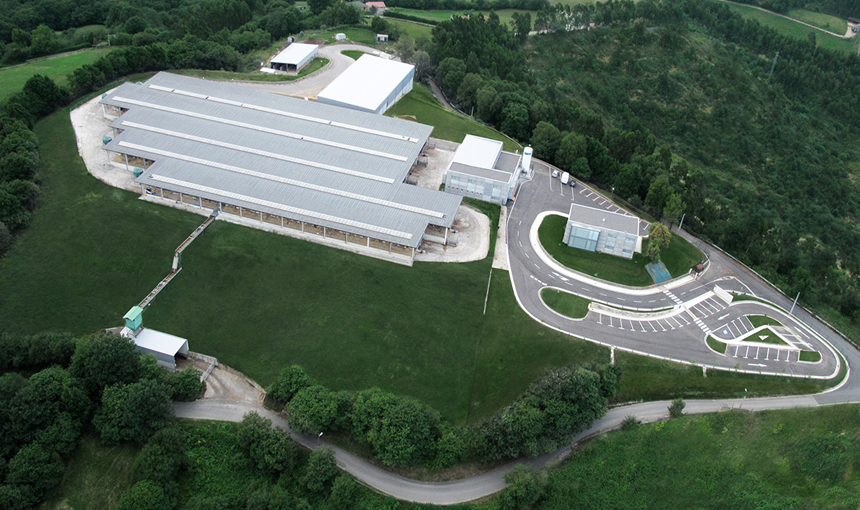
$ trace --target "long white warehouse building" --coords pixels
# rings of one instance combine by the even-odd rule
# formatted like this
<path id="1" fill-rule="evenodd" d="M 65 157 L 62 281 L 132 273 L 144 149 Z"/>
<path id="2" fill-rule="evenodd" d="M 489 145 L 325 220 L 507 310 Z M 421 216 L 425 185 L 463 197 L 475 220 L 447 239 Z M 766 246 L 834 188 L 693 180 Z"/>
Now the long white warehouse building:
<path id="1" fill-rule="evenodd" d="M 384 113 L 401 97 L 413 89 L 414 69 L 413 65 L 377 57 L 369 54 L 364 54 L 316 96 L 318 102 L 380 115 Z"/>

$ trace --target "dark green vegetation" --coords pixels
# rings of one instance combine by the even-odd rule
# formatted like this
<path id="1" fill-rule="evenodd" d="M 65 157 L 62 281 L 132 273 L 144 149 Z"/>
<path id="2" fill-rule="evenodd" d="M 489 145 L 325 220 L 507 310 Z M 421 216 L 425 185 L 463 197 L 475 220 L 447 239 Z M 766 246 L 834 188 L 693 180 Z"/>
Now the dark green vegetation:
<path id="1" fill-rule="evenodd" d="M 791 15 L 793 10 L 798 9 L 808 9 L 824 15 L 829 15 L 844 19 L 850 17 L 858 17 L 858 5 L 852 0 L 824 0 L 813 3 L 806 0 L 739 0 L 735 3 L 739 3 L 753 5 L 785 15 Z"/>
<path id="2" fill-rule="evenodd" d="M 821 354 L 816 351 L 801 351 L 799 355 L 799 360 L 807 362 L 819 362 L 821 359 Z"/>
<path id="3" fill-rule="evenodd" d="M 689 365 L 683 365 L 615 350 L 615 360 L 620 372 L 618 393 L 614 400 L 618 402 L 644 401 L 675 398 L 720 398 L 755 397 L 817 393 L 835 385 L 840 382 L 844 374 L 844 370 L 834 379 L 823 381 L 801 378 L 762 376 L 718 370 L 708 370 L 706 378 L 701 367 Z"/>
<path id="4" fill-rule="evenodd" d="M 424 85 L 415 84 L 413 90 L 404 96 L 386 112 L 386 116 L 408 118 L 421 123 L 434 126 L 432 136 L 441 139 L 461 143 L 467 133 L 504 142 L 504 150 L 511 151 L 521 150 L 521 146 L 506 136 L 465 116 L 446 110 L 435 98 Z"/>
<path id="5" fill-rule="evenodd" d="M 272 388 L 271 395 L 287 396 L 286 408 L 291 428 L 300 433 L 313 434 L 342 431 L 351 436 L 352 442 L 388 466 L 411 466 L 422 464 L 427 467 L 446 468 L 467 461 L 483 462 L 517 458 L 524 455 L 530 457 L 552 452 L 570 442 L 575 434 L 584 430 L 606 413 L 608 400 L 613 397 L 617 389 L 618 371 L 616 367 L 591 363 L 549 369 L 511 404 L 499 410 L 491 417 L 480 422 L 477 427 L 454 427 L 441 421 L 437 413 L 411 398 L 399 396 L 374 388 L 356 393 L 343 391 L 335 392 L 313 382 L 296 366 L 283 368 Z"/>
<path id="6" fill-rule="evenodd" d="M 0 353 L 9 354 L 17 350 L 26 354 L 4 358 L 3 369 L 21 370 L 33 374 L 27 378 L 17 371 L 6 372 L 0 379 L 0 507 L 15 510 L 31 508 L 43 500 L 60 482 L 65 468 L 64 461 L 75 448 L 84 428 L 95 427 L 103 444 L 113 445 L 128 441 L 142 443 L 152 438 L 156 440 L 172 414 L 171 397 L 194 398 L 203 391 L 199 370 L 190 369 L 177 374 L 158 368 L 154 356 L 141 357 L 131 342 L 114 334 L 102 333 L 78 339 L 63 334 L 45 334 L 32 338 L 22 338 L 5 334 L 0 337 Z M 94 470 L 104 472 L 96 465 Z"/>
<path id="7" fill-rule="evenodd" d="M 578 319 L 584 318 L 588 312 L 588 306 L 591 300 L 555 289 L 545 288 L 540 291 L 540 296 L 544 303 L 550 308 L 560 314 L 571 318 Z"/>
<path id="8" fill-rule="evenodd" d="M 820 47 L 850 53 L 856 53 L 860 47 L 856 38 L 846 39 L 841 37 L 845 32 L 846 23 L 844 19 L 829 20 L 809 11 L 795 11 L 789 14 L 792 18 L 796 18 L 835 32 L 835 27 L 841 24 L 842 28 L 837 35 L 815 30 L 791 19 L 787 19 L 772 12 L 766 11 L 743 5 L 730 5 L 731 10 L 738 13 L 745 19 L 755 20 L 765 26 L 773 29 L 779 33 L 789 37 L 813 40 Z"/>
<path id="9" fill-rule="evenodd" d="M 563 265 L 575 270 L 607 281 L 635 287 L 643 287 L 655 284 L 644 267 L 651 261 L 642 253 L 634 253 L 632 260 L 605 254 L 569 247 L 562 242 L 567 221 L 566 216 L 548 215 L 543 220 L 538 232 L 541 244 L 551 257 Z M 694 266 L 703 260 L 704 256 L 697 248 L 676 234 L 672 234 L 671 242 L 661 255 L 661 259 L 673 277 L 683 276 Z M 643 253 L 647 250 L 649 239 L 643 239 Z"/>
<path id="10" fill-rule="evenodd" d="M 807 304 L 823 310 L 843 327 L 860 319 L 860 233 L 856 227 L 860 203 L 855 177 L 860 143 L 860 119 L 850 105 L 860 102 L 860 58 L 816 47 L 811 41 L 784 36 L 737 15 L 720 2 L 663 0 L 566 6 L 537 13 L 535 27 L 550 32 L 521 42 L 495 18 L 459 18 L 435 26 L 432 52 L 438 82 L 454 102 L 518 140 L 530 140 L 537 156 L 546 159 L 674 224 L 685 214 L 684 226 L 716 243 L 778 284 L 789 295 L 800 291 Z M 566 26 L 595 22 L 595 30 L 566 32 Z M 781 56 L 771 77 L 772 56 L 778 50 Z"/>
<path id="11" fill-rule="evenodd" d="M 860 433 L 857 405 L 846 405 L 822 408 L 750 413 L 738 411 L 702 416 L 687 416 L 665 422 L 634 427 L 599 438 L 582 447 L 559 468 L 551 471 L 543 498 L 533 509 L 602 508 L 731 508 L 735 509 L 852 508 L 860 504 L 857 467 L 860 456 L 857 443 Z"/>
<path id="12" fill-rule="evenodd" d="M 743 341 L 752 342 L 761 342 L 771 344 L 783 345 L 787 345 L 778 335 L 769 328 L 764 328 L 753 335 L 746 337 Z"/>
<path id="13" fill-rule="evenodd" d="M 0 69 L 0 100 L 4 100 L 10 95 L 21 90 L 25 82 L 35 74 L 39 74 L 50 78 L 61 86 L 67 84 L 67 75 L 83 65 L 92 64 L 111 49 L 106 48 L 82 51 L 69 55 L 49 58 L 11 67 Z"/>
<path id="14" fill-rule="evenodd" d="M 726 343 L 716 339 L 712 336 L 708 335 L 706 339 L 707 344 L 710 348 L 719 353 L 724 354 L 727 347 Z"/>
<path id="15" fill-rule="evenodd" d="M 783 326 L 780 322 L 772 318 L 762 315 L 746 315 L 747 318 L 753 326 L 755 328 L 762 326 Z"/>

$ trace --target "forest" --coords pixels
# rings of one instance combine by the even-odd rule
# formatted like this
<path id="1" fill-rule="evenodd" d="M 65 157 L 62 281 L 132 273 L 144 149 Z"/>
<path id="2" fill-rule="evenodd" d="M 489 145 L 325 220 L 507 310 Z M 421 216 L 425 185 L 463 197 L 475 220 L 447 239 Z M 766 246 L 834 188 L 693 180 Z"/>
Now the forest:
<path id="1" fill-rule="evenodd" d="M 860 319 L 860 234 L 857 229 L 860 120 L 851 105 L 860 104 L 860 58 L 816 47 L 814 36 L 806 40 L 787 38 L 753 21 L 745 21 L 718 2 L 686 1 L 620 1 L 543 10 L 536 15 L 535 28 L 545 33 L 531 38 L 520 38 L 493 15 L 458 19 L 435 26 L 432 55 L 439 84 L 461 109 L 473 114 L 520 141 L 532 143 L 538 156 L 629 201 L 632 205 L 677 225 L 683 216 L 685 227 L 720 246 L 782 287 L 785 292 L 857 323 Z"/>

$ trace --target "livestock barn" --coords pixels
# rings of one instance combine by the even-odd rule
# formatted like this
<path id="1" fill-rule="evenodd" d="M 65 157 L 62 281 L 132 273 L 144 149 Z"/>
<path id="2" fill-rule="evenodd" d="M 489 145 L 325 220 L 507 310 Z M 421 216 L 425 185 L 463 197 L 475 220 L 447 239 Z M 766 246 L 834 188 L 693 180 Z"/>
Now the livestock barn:
<path id="1" fill-rule="evenodd" d="M 320 92 L 317 97 L 318 102 L 381 115 L 399 99 L 412 90 L 415 69 L 413 65 L 365 54 Z"/>
<path id="2" fill-rule="evenodd" d="M 153 198 L 193 205 L 244 218 L 244 223 L 368 255 L 410 265 L 429 225 L 446 232 L 453 224 L 461 197 L 404 183 L 407 175 L 426 146 L 433 127 L 410 122 L 163 72 L 142 84 L 125 83 L 101 99 L 106 115 L 113 117 L 114 138 L 104 146 L 113 165 L 137 166 L 142 171 L 136 180 L 143 193 Z"/>
<path id="3" fill-rule="evenodd" d="M 297 43 L 293 42 L 282 51 L 270 60 L 270 68 L 282 71 L 293 72 L 298 72 L 315 58 L 318 53 L 318 46 L 314 44 Z"/>

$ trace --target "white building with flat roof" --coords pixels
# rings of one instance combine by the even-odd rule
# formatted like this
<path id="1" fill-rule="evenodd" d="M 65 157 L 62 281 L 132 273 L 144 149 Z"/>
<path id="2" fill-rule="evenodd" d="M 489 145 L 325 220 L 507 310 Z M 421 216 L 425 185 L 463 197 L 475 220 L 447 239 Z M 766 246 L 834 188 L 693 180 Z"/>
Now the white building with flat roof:
<path id="1" fill-rule="evenodd" d="M 563 239 L 564 243 L 571 247 L 593 252 L 605 253 L 629 259 L 633 257 L 633 253 L 641 253 L 643 236 L 640 235 L 640 222 L 638 217 L 583 205 L 571 204 L 570 212 Z"/>
<path id="2" fill-rule="evenodd" d="M 270 60 L 270 68 L 282 71 L 295 72 L 299 71 L 314 59 L 318 52 L 318 46 L 314 44 L 297 43 L 293 42 L 282 51 Z"/>
<path id="3" fill-rule="evenodd" d="M 318 103 L 328 104 L 381 115 L 401 97 L 412 90 L 415 69 L 413 65 L 377 57 L 366 53 L 317 95 Z"/>
<path id="4" fill-rule="evenodd" d="M 443 178 L 446 192 L 503 205 L 512 197 L 516 181 L 521 171 L 521 155 L 502 151 L 503 142 L 470 135 L 466 135 L 464 140 L 457 150 Z"/>

